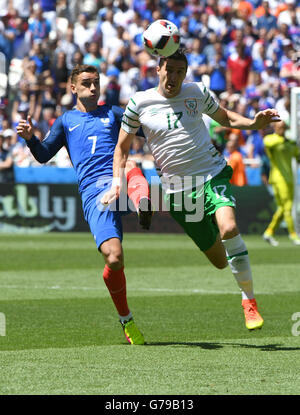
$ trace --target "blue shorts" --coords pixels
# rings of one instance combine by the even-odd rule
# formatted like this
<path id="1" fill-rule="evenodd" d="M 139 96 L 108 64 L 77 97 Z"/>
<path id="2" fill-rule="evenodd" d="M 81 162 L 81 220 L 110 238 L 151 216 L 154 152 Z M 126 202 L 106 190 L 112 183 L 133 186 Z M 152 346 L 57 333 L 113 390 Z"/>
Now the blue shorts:
<path id="1" fill-rule="evenodd" d="M 100 249 L 101 244 L 107 240 L 113 238 L 118 238 L 121 242 L 123 239 L 123 230 L 121 217 L 132 212 L 134 208 L 126 195 L 122 195 L 118 200 L 107 207 L 104 207 L 100 202 L 102 197 L 110 188 L 110 184 L 102 188 L 97 188 L 95 185 L 82 192 L 82 205 L 85 219 L 89 225 L 92 234 L 96 243 L 98 249 Z"/>

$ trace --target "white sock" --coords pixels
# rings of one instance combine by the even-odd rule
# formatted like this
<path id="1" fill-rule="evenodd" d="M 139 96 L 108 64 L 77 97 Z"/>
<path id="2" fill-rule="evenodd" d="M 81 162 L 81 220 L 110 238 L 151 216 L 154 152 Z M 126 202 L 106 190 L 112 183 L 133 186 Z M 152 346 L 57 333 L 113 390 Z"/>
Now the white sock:
<path id="1" fill-rule="evenodd" d="M 254 299 L 253 284 L 252 275 L 248 253 L 246 246 L 240 234 L 228 240 L 221 240 L 225 248 L 228 262 L 232 272 L 242 293 L 242 299 Z"/>
<path id="2" fill-rule="evenodd" d="M 132 314 L 131 312 L 126 316 L 120 316 L 119 314 L 119 319 L 121 323 L 122 323 L 126 322 L 130 320 L 131 317 L 132 319 Z"/>

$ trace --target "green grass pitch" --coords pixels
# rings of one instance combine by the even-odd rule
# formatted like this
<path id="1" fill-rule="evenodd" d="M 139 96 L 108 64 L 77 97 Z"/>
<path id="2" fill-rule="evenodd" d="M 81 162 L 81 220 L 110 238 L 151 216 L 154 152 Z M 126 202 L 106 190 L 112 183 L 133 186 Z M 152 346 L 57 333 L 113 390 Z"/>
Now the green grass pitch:
<path id="1" fill-rule="evenodd" d="M 90 234 L 67 234 L 53 233 L 41 235 L 0 235 L 0 315 L 1 319 L 0 354 L 0 395 L 60 394 L 139 395 L 241 395 L 300 394 L 300 326 L 291 317 L 300 311 L 300 247 L 293 246 L 285 236 L 279 237 L 280 246 L 276 248 L 269 246 L 258 236 L 245 237 L 252 265 L 257 303 L 266 323 L 262 330 L 250 332 L 245 328 L 240 294 L 229 268 L 221 271 L 213 268 L 186 235 L 126 234 L 124 239 L 125 265 L 129 305 L 147 341 L 146 346 L 130 346 L 125 340 L 114 308 L 102 278 L 103 261 L 96 249 Z"/>

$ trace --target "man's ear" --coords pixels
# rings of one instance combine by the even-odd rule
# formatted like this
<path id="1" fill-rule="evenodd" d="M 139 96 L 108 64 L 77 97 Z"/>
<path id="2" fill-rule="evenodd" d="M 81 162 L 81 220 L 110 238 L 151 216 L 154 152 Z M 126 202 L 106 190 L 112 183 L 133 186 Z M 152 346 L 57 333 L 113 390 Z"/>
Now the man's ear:
<path id="1" fill-rule="evenodd" d="M 75 84 L 71 83 L 70 85 L 71 91 L 73 94 L 76 94 L 76 89 Z"/>

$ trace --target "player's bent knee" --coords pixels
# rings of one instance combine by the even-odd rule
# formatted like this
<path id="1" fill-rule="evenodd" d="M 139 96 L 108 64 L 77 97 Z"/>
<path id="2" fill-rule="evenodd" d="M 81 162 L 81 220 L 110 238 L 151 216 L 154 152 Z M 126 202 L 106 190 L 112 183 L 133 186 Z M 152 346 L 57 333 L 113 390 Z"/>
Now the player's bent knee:
<path id="1" fill-rule="evenodd" d="M 223 259 L 220 261 L 214 262 L 213 264 L 216 268 L 221 270 L 222 269 L 226 268 L 228 266 L 228 262 L 226 258 L 224 259 Z"/>
<path id="2" fill-rule="evenodd" d="M 239 231 L 236 225 L 236 223 L 232 222 L 234 223 L 229 223 L 221 227 L 223 228 L 220 230 L 221 239 L 230 239 L 238 235 L 239 233 Z"/>
<path id="3" fill-rule="evenodd" d="M 123 253 L 121 245 L 119 241 L 115 239 L 112 239 L 105 242 L 101 245 L 101 252 L 108 267 L 114 270 L 117 270 L 123 267 L 124 264 Z"/>
<path id="4" fill-rule="evenodd" d="M 123 258 L 124 257 L 112 254 L 107 256 L 106 255 L 105 261 L 107 266 L 113 270 L 117 270 L 122 268 L 124 264 L 123 262 Z"/>

